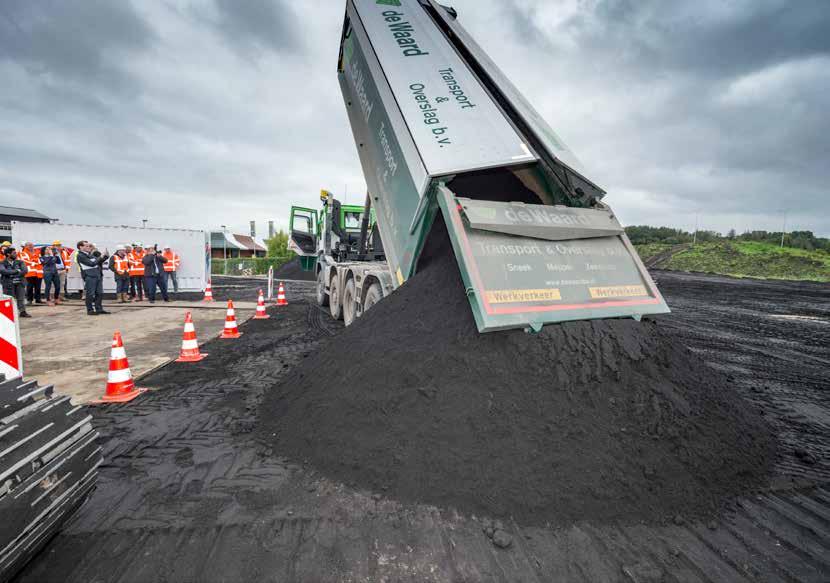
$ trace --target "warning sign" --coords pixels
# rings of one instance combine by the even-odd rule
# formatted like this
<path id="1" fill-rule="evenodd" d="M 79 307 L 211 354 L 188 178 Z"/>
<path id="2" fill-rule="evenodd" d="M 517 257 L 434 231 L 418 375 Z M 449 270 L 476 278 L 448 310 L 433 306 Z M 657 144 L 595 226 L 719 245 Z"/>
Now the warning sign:
<path id="1" fill-rule="evenodd" d="M 491 290 L 485 291 L 487 301 L 492 304 L 501 303 L 516 303 L 529 302 L 552 301 L 561 300 L 561 294 L 559 289 L 552 288 L 546 289 L 530 289 L 498 290 Z"/>

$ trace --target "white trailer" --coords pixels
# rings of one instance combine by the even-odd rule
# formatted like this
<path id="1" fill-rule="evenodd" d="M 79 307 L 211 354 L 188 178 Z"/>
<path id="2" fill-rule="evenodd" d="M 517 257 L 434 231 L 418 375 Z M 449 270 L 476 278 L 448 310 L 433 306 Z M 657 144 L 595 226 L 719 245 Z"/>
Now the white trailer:
<path id="1" fill-rule="evenodd" d="M 25 241 L 31 241 L 37 246 L 50 244 L 55 240 L 60 240 L 65 247 L 75 248 L 79 240 L 87 240 L 95 244 L 100 250 L 108 250 L 110 254 L 114 253 L 116 246 L 136 242 L 148 245 L 158 244 L 160 250 L 167 244 L 182 257 L 178 273 L 179 291 L 203 291 L 209 277 L 210 269 L 210 255 L 205 231 L 168 228 L 143 228 L 139 227 L 20 222 L 11 221 L 12 239 L 18 247 Z M 82 289 L 82 282 L 76 262 L 71 268 L 67 280 L 67 287 L 70 292 Z M 104 292 L 116 291 L 112 271 L 104 270 Z"/>

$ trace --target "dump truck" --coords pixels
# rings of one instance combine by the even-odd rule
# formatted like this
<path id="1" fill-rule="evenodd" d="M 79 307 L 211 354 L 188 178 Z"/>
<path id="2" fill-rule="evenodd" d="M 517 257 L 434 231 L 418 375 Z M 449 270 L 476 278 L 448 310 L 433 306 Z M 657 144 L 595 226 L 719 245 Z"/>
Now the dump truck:
<path id="1" fill-rule="evenodd" d="M 320 195 L 323 205 L 320 211 L 308 207 L 292 206 L 289 219 L 290 233 L 288 248 L 299 256 L 302 269 L 307 271 L 316 270 L 317 278 L 317 302 L 322 307 L 329 307 L 332 317 L 343 320 L 347 326 L 364 311 L 369 309 L 394 289 L 393 280 L 384 256 L 381 238 L 377 230 L 377 225 L 369 197 L 364 205 L 343 205 L 330 191 L 323 189 Z M 361 292 L 359 302 L 357 295 L 358 286 Z"/>
<path id="2" fill-rule="evenodd" d="M 438 217 L 445 223 L 479 333 L 514 328 L 538 331 L 547 324 L 571 320 L 628 317 L 636 318 L 670 311 L 610 207 L 602 201 L 606 193 L 590 177 L 583 165 L 457 20 L 456 12 L 431 0 L 347 0 L 336 71 L 369 192 L 362 214 L 374 213 L 382 254 L 366 253 L 366 242 L 358 237 L 353 253 L 333 254 L 331 245 L 317 253 L 318 302 L 328 302 L 333 316 L 343 314 L 348 324 L 419 271 L 419 257 Z"/>

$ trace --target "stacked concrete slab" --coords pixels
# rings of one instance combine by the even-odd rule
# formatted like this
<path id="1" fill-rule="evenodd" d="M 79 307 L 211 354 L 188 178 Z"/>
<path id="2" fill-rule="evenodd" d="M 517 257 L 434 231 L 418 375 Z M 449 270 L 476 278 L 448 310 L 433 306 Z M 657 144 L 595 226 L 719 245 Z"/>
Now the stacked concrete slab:
<path id="1" fill-rule="evenodd" d="M 91 425 L 92 418 L 85 407 L 72 405 L 69 397 L 55 394 L 51 385 L 39 387 L 35 380 L 7 379 L 0 374 L 0 517 L 0 582 L 9 579 L 59 530 L 86 499 L 96 484 L 98 467 L 102 462 L 101 450 L 96 441 L 97 433 Z"/>

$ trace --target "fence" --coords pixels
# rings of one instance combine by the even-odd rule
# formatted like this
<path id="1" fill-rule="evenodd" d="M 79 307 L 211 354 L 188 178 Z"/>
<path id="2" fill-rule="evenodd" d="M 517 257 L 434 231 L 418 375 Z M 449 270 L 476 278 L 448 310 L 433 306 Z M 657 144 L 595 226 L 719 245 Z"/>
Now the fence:
<path id="1" fill-rule="evenodd" d="M 292 256 L 284 256 L 280 257 L 248 258 L 211 259 L 211 273 L 217 275 L 236 275 L 241 276 L 266 275 L 270 267 L 276 269 L 287 262 L 294 258 Z"/>

